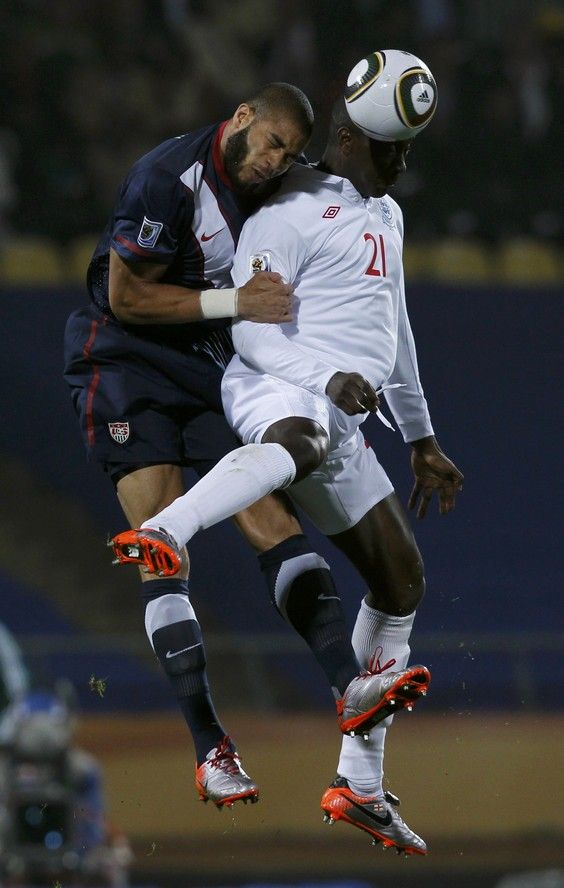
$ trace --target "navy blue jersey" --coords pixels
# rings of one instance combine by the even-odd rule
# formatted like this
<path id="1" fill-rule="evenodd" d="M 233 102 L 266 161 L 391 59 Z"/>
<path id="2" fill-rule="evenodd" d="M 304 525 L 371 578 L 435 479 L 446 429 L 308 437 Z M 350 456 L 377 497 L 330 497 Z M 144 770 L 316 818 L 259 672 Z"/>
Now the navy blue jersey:
<path id="1" fill-rule="evenodd" d="M 249 213 L 247 206 L 234 192 L 224 169 L 219 145 L 226 122 L 167 140 L 136 162 L 123 183 L 112 215 L 90 263 L 87 279 L 91 299 L 100 311 L 113 319 L 108 297 L 109 252 L 111 248 L 127 261 L 161 263 L 167 267 L 161 281 L 194 289 L 232 287 L 230 272 L 236 243 L 242 226 Z M 206 346 L 221 348 L 223 336 L 210 335 L 211 331 L 226 330 L 230 325 L 229 318 L 178 325 L 124 325 L 136 336 L 182 348 Z"/>

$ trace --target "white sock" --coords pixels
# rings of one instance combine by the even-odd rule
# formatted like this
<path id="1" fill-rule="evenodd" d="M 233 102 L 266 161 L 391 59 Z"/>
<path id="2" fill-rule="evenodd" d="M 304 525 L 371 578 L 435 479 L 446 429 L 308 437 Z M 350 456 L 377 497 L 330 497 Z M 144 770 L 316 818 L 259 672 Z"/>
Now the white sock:
<path id="1" fill-rule="evenodd" d="M 246 508 L 273 491 L 291 485 L 296 473 L 296 466 L 288 451 L 277 443 L 249 444 L 226 455 L 201 479 L 185 494 L 154 516 L 143 523 L 141 528 L 164 529 L 181 548 L 200 530 L 211 526 Z"/>
<path id="2" fill-rule="evenodd" d="M 400 671 L 407 666 L 410 654 L 409 639 L 415 616 L 415 612 L 407 616 L 393 616 L 369 607 L 363 599 L 353 631 L 352 640 L 354 651 L 362 667 L 367 669 L 374 656 L 383 668 L 391 659 L 396 662 L 389 666 L 389 671 Z M 392 722 L 393 717 L 389 717 L 370 730 L 369 741 L 364 741 L 362 737 L 343 736 L 337 774 L 346 778 L 352 791 L 360 795 L 368 795 L 383 796 L 383 767 L 386 730 Z"/>

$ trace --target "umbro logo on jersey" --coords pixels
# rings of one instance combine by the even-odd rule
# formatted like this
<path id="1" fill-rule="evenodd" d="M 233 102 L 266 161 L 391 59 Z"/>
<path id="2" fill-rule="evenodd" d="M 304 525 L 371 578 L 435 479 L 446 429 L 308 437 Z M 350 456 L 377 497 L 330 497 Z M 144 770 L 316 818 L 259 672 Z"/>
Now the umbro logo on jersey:
<path id="1" fill-rule="evenodd" d="M 209 235 L 208 235 L 204 233 L 201 238 L 201 242 L 206 242 L 212 239 L 223 230 L 225 226 L 224 226 L 217 231 Z"/>
<path id="2" fill-rule="evenodd" d="M 416 99 L 417 102 L 422 102 L 428 104 L 430 104 L 432 100 L 427 91 L 428 90 L 423 90 L 420 94 Z"/>
<path id="3" fill-rule="evenodd" d="M 123 444 L 128 440 L 130 432 L 129 422 L 110 422 L 108 425 L 109 431 L 112 438 L 117 444 Z"/>
<path id="4" fill-rule="evenodd" d="M 143 247 L 150 248 L 154 247 L 163 228 L 163 223 L 153 221 L 144 216 L 143 221 L 137 240 L 138 244 Z"/>
<path id="5" fill-rule="evenodd" d="M 341 207 L 339 206 L 329 206 L 323 214 L 322 218 L 328 218 L 330 219 L 335 218 Z"/>

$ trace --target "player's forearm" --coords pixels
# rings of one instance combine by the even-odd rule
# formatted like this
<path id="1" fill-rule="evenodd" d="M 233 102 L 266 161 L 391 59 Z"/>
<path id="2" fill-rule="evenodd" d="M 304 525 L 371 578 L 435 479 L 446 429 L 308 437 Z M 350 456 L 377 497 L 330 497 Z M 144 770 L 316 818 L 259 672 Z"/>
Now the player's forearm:
<path id="1" fill-rule="evenodd" d="M 130 324 L 179 324 L 195 322 L 210 318 L 229 318 L 235 316 L 237 309 L 237 295 L 234 289 L 205 290 L 193 289 L 163 282 L 162 278 L 167 270 L 167 265 L 154 262 L 131 262 L 122 258 L 115 250 L 111 248 L 109 268 L 109 299 L 111 310 L 120 322 Z"/>
<path id="2" fill-rule="evenodd" d="M 109 299 L 112 311 L 119 321 L 130 324 L 178 324 L 201 321 L 203 317 L 201 305 L 201 291 L 189 289 L 175 285 L 139 280 L 135 286 L 121 287 L 117 290 L 110 289 Z"/>
<path id="3" fill-rule="evenodd" d="M 405 442 L 409 443 L 427 438 L 433 435 L 433 429 L 426 400 L 421 389 L 408 383 L 404 387 L 393 390 L 384 391 L 384 395 Z M 397 380 L 406 379 L 405 375 L 398 374 Z"/>
<path id="4" fill-rule="evenodd" d="M 410 443 L 416 440 L 428 438 L 433 435 L 433 428 L 419 375 L 415 344 L 405 305 L 405 301 L 402 293 L 400 305 L 398 328 L 398 342 L 395 366 L 388 381 L 393 384 L 400 383 L 401 387 L 385 391 L 385 398 L 402 434 L 404 441 Z"/>

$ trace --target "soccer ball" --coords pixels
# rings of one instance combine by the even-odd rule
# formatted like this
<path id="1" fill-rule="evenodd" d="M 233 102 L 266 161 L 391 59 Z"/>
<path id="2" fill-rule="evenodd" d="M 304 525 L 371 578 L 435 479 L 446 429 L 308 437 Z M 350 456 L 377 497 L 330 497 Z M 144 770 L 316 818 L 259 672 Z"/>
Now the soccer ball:
<path id="1" fill-rule="evenodd" d="M 357 63 L 350 72 L 344 96 L 348 113 L 352 121 L 370 138 L 383 141 L 394 141 L 411 139 L 428 125 L 436 109 L 437 101 L 437 87 L 431 72 L 425 63 L 410 53 L 397 50 L 386 50 L 374 52 Z"/>

